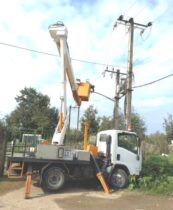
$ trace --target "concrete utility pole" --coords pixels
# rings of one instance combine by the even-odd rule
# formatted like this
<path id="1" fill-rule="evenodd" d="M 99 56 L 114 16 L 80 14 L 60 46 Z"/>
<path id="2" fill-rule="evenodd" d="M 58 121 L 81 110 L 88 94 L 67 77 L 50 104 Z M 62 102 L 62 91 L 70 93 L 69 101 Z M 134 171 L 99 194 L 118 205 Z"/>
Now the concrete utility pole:
<path id="1" fill-rule="evenodd" d="M 120 92 L 119 93 L 120 87 L 120 70 L 117 70 L 116 77 L 116 83 L 115 98 L 114 113 L 114 121 L 115 125 L 114 125 L 116 130 L 118 129 L 119 119 L 119 102 L 120 96 L 119 98 Z"/>
<path id="2" fill-rule="evenodd" d="M 115 75 L 116 73 L 115 82 L 115 92 L 114 111 L 113 116 L 114 128 L 117 129 L 118 129 L 119 121 L 119 101 L 122 96 L 120 98 L 120 94 L 122 94 L 121 90 L 120 89 L 120 75 L 126 75 L 126 73 L 120 73 L 120 70 L 119 69 L 115 71 L 114 69 L 110 70 L 106 69 L 105 72 L 109 72 L 111 75 L 112 78 L 114 73 Z"/>
<path id="3" fill-rule="evenodd" d="M 79 131 L 80 130 L 79 127 L 80 113 L 80 107 L 78 105 L 77 110 L 77 130 Z"/>
<path id="4" fill-rule="evenodd" d="M 119 22 L 116 23 L 127 25 L 129 26 L 129 40 L 128 55 L 128 59 L 127 74 L 126 85 L 125 106 L 125 120 L 126 130 L 131 130 L 131 119 L 132 101 L 132 85 L 133 67 L 133 46 L 134 32 L 134 28 L 138 28 L 143 29 L 148 27 L 152 25 L 152 23 L 150 22 L 146 25 L 141 24 L 137 23 L 135 23 L 133 18 L 131 18 L 128 20 L 124 20 L 122 14 L 118 19 Z"/>
<path id="5" fill-rule="evenodd" d="M 127 130 L 131 130 L 131 117 L 132 97 L 132 85 L 133 67 L 133 46 L 134 28 L 134 21 L 132 17 L 129 21 L 130 25 L 129 30 L 129 40 L 128 57 L 127 74 L 127 82 L 126 95 L 126 99 L 125 116 L 125 122 L 126 128 Z"/>

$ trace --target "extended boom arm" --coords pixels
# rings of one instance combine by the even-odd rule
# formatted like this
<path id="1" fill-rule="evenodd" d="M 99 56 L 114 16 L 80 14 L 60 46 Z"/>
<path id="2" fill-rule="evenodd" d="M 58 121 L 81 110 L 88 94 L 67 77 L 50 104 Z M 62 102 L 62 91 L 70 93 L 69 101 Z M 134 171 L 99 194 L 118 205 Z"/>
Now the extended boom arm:
<path id="1" fill-rule="evenodd" d="M 63 88 L 63 92 L 62 101 L 64 105 L 60 113 L 59 120 L 52 142 L 53 143 L 63 144 L 64 136 L 68 125 L 69 117 L 67 113 L 67 109 L 66 88 L 66 75 L 67 75 L 70 85 L 72 92 L 73 97 L 78 107 L 79 106 L 80 106 L 82 101 L 87 101 L 89 100 L 90 92 L 92 92 L 94 88 L 95 87 L 88 82 L 79 82 L 81 81 L 76 82 L 72 68 L 70 55 L 67 40 L 67 33 L 68 35 L 67 29 L 63 23 L 61 22 L 56 23 L 58 24 L 54 24 L 49 27 L 49 31 L 51 36 L 55 42 L 59 52 L 61 59 L 61 63 Z"/>

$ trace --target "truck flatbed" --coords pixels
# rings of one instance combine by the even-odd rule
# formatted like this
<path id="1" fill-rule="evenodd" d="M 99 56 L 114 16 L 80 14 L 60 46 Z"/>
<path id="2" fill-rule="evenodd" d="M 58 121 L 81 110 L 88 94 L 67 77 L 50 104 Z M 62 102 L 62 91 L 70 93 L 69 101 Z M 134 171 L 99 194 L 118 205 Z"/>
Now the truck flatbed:
<path id="1" fill-rule="evenodd" d="M 43 164 L 50 163 L 52 163 L 71 164 L 75 165 L 74 164 L 78 165 L 78 164 L 82 165 L 80 164 L 89 165 L 90 163 L 90 161 L 85 161 L 79 160 L 73 159 L 75 160 L 68 160 L 52 159 L 47 159 L 39 158 L 28 156 L 23 157 L 19 156 L 9 156 L 7 160 L 9 161 L 7 162 L 14 162 L 18 163 L 23 162 L 27 164 L 31 164 L 36 165 L 38 162 L 38 164 L 43 163 Z"/>

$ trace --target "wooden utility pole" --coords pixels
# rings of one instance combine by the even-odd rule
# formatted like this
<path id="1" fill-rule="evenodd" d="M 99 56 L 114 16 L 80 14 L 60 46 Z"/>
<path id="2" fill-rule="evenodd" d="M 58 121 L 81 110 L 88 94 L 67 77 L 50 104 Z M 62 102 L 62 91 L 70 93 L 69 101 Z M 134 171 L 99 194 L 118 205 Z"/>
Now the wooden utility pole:
<path id="1" fill-rule="evenodd" d="M 125 104 L 125 120 L 126 130 L 131 130 L 131 119 L 132 101 L 132 85 L 133 67 L 133 45 L 134 31 L 134 27 L 137 28 L 139 28 L 143 30 L 148 27 L 152 25 L 152 23 L 150 22 L 146 25 L 141 24 L 137 23 L 135 23 L 133 18 L 128 19 L 130 20 L 126 20 L 122 19 L 125 18 L 121 15 L 118 19 L 118 22 L 116 23 L 127 25 L 129 26 L 129 39 L 128 56 L 128 61 L 127 72 L 126 87 Z"/>

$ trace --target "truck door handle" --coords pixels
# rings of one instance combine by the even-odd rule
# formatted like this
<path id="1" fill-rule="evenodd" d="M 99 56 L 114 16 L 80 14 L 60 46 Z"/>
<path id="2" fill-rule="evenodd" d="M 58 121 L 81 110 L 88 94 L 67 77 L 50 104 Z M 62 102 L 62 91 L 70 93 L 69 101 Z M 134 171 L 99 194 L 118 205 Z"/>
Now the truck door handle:
<path id="1" fill-rule="evenodd" d="M 117 160 L 120 160 L 120 154 L 117 154 Z"/>

